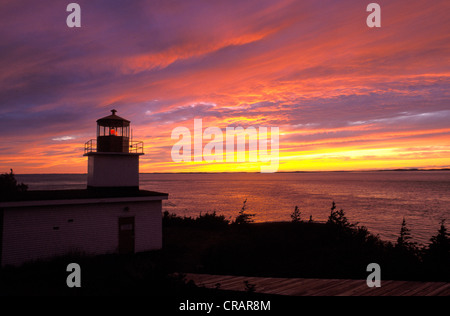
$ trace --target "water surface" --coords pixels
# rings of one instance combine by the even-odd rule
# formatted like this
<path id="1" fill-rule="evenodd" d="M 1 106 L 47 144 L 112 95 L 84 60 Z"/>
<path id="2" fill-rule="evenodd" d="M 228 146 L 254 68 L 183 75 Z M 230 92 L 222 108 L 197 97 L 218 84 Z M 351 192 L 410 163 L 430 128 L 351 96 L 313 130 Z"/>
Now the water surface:
<path id="1" fill-rule="evenodd" d="M 399 233 L 402 220 L 404 216 L 414 238 L 418 243 L 428 244 L 430 236 L 437 234 L 440 219 L 449 218 L 450 210 L 450 171 L 385 171 L 381 172 L 335 172 L 262 174 L 258 173 L 220 174 L 140 174 L 140 188 L 144 189 L 169 193 L 169 201 L 164 201 L 163 210 L 186 216 L 196 216 L 200 213 L 215 211 L 231 219 L 235 217 L 243 204 L 243 200 L 247 200 L 248 211 L 256 214 L 255 221 L 288 221 L 296 205 L 300 208 L 303 220 L 309 220 L 310 216 L 317 221 L 326 221 L 333 201 L 344 211 L 351 222 L 356 222 L 369 228 L 372 233 L 377 234 L 385 240 L 395 241 Z M 31 189 L 58 189 L 85 188 L 86 175 L 17 175 L 18 180 L 28 184 Z"/>

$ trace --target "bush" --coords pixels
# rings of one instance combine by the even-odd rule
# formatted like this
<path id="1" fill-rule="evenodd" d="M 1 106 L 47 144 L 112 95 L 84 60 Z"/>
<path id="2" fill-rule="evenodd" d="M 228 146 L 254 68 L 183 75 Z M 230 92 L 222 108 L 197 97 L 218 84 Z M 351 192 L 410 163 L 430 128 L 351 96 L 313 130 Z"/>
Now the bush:
<path id="1" fill-rule="evenodd" d="M 188 225 L 193 223 L 194 221 L 195 220 L 190 217 L 185 217 L 187 216 L 182 217 L 177 215 L 173 213 L 168 213 L 170 212 L 166 211 L 163 213 L 163 217 L 162 222 L 164 226 L 184 225 Z"/>
<path id="2" fill-rule="evenodd" d="M 200 215 L 196 218 L 189 217 L 183 216 L 185 217 L 178 216 L 172 212 L 172 214 L 167 211 L 163 212 L 163 226 L 185 226 L 208 227 L 224 227 L 228 225 L 229 221 L 225 219 L 225 215 L 217 215 L 215 211 L 212 213 L 207 212 L 204 214 L 200 213 Z"/>
<path id="3" fill-rule="evenodd" d="M 28 187 L 28 186 L 22 183 L 18 184 L 12 169 L 10 169 L 10 173 L 5 173 L 0 175 L 0 198 L 4 198 L 11 195 L 11 194 L 15 194 L 19 192 L 23 192 L 27 191 Z"/>
<path id="4" fill-rule="evenodd" d="M 355 278 L 359 279 L 367 277 L 365 268 L 369 262 L 379 263 L 383 271 L 383 279 L 433 281 L 450 281 L 449 267 L 450 263 L 450 237 L 443 221 L 437 234 L 432 239 L 428 248 L 418 247 L 412 240 L 411 234 L 404 219 L 400 231 L 400 235 L 396 244 L 384 241 L 369 232 L 366 227 L 350 223 L 342 209 L 338 211 L 335 203 L 332 204 L 331 212 L 327 223 L 307 222 L 284 222 L 250 223 L 251 217 L 246 211 L 246 200 L 234 223 L 239 223 L 248 225 L 228 225 L 228 221 L 214 213 L 201 214 L 197 219 L 177 217 L 166 212 L 165 217 L 171 221 L 178 221 L 192 226 L 181 229 L 176 228 L 166 230 L 170 238 L 166 238 L 167 248 L 177 252 L 173 254 L 174 262 L 174 271 L 188 271 L 215 274 L 230 274 L 252 276 L 327 278 Z M 214 229 L 214 223 L 223 223 L 223 229 Z"/>
<path id="5" fill-rule="evenodd" d="M 227 226 L 229 223 L 229 221 L 225 219 L 225 215 L 217 215 L 215 211 L 212 213 L 208 213 L 208 212 L 203 215 L 200 212 L 200 215 L 195 219 L 195 223 L 201 226 L 208 226 L 212 227 Z"/>
<path id="6" fill-rule="evenodd" d="M 239 214 L 236 218 L 234 222 L 234 224 L 235 224 L 239 225 L 252 223 L 255 220 L 251 219 L 257 214 L 251 214 L 244 212 L 246 211 L 246 207 L 247 199 L 243 202 L 243 205 L 240 211 L 239 210 Z"/>

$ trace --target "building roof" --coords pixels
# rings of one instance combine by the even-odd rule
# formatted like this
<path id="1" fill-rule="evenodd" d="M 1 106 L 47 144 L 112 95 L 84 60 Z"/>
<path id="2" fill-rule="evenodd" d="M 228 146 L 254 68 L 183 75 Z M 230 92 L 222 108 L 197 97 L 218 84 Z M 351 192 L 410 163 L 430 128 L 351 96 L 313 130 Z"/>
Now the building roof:
<path id="1" fill-rule="evenodd" d="M 50 204 L 64 204 L 70 201 L 75 204 L 79 204 L 85 201 L 95 201 L 99 202 L 103 201 L 107 202 L 132 201 L 161 200 L 169 198 L 167 193 L 164 193 L 137 189 L 117 188 L 110 188 L 106 189 L 88 188 L 90 189 L 72 190 L 40 190 L 20 192 L 15 194 L 0 198 L 0 207 L 32 205 L 35 202 L 41 202 L 45 201 Z"/>
<path id="2" fill-rule="evenodd" d="M 116 115 L 117 110 L 111 110 L 112 114 L 110 115 L 97 120 L 98 125 L 103 126 L 117 127 L 124 126 L 122 127 L 129 126 L 130 122 L 130 121 Z"/>

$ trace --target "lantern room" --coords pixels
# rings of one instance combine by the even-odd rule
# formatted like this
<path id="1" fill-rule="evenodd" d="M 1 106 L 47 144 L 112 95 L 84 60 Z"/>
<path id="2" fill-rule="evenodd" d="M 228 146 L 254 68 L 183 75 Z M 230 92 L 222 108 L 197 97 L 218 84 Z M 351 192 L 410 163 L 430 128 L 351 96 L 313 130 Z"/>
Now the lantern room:
<path id="1" fill-rule="evenodd" d="M 128 153 L 130 144 L 130 121 L 127 120 L 116 115 L 117 110 L 111 110 L 112 114 L 106 117 L 97 120 L 97 152 L 117 152 Z"/>
<path id="2" fill-rule="evenodd" d="M 139 183 L 139 156 L 144 154 L 143 150 L 144 146 L 143 142 L 130 140 L 130 121 L 116 115 L 117 110 L 111 110 L 112 114 L 97 120 L 97 138 L 89 141 L 85 143 L 85 154 L 88 158 L 88 188 L 133 188 L 138 189 Z"/>

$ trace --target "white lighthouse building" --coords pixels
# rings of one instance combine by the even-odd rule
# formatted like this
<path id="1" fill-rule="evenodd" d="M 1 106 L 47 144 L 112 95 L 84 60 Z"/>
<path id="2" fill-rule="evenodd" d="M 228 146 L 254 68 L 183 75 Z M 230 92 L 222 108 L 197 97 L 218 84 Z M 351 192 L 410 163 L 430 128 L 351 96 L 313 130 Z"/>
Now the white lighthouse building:
<path id="1" fill-rule="evenodd" d="M 21 192 L 0 201 L 0 266 L 19 265 L 27 261 L 47 259 L 71 253 L 89 255 L 113 253 L 133 253 L 160 249 L 162 245 L 162 200 L 167 199 L 167 194 L 139 189 L 139 157 L 144 154 L 143 142 L 132 141 L 130 136 L 130 121 L 117 116 L 113 109 L 112 114 L 97 120 L 97 139 L 86 142 L 84 155 L 88 157 L 87 188 L 82 190 L 53 190 Z"/>
<path id="2" fill-rule="evenodd" d="M 143 150 L 143 143 L 130 141 L 130 121 L 116 115 L 117 110 L 112 110 L 112 115 L 97 120 L 97 139 L 89 141 L 85 145 L 85 156 L 88 156 L 88 178 L 87 182 L 88 188 L 139 188 L 139 156 L 144 155 Z"/>

